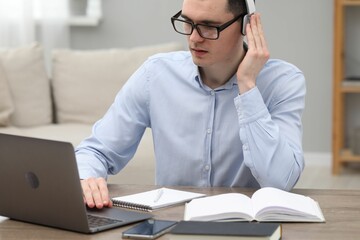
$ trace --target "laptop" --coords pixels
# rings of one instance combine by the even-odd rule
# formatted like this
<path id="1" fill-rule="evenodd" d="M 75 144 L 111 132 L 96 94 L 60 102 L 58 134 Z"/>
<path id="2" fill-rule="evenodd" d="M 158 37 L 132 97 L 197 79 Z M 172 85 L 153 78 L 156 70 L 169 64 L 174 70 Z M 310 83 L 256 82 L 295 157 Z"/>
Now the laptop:
<path id="1" fill-rule="evenodd" d="M 105 208 L 100 210 L 87 208 L 84 203 L 75 156 L 74 149 L 71 143 L 4 134 L 0 134 L 0 215 L 16 220 L 84 233 L 92 233 L 126 225 L 132 223 L 151 218 L 151 214 L 116 208 Z"/>

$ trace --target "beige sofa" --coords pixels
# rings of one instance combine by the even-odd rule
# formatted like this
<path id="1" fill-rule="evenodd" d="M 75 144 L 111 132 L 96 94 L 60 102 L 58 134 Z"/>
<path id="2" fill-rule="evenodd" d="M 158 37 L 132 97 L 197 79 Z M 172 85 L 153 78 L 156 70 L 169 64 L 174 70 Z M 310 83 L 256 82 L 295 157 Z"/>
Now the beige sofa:
<path id="1" fill-rule="evenodd" d="M 119 90 L 132 73 L 151 55 L 160 52 L 174 51 L 183 49 L 180 43 L 171 43 L 126 49 L 89 50 L 79 51 L 62 49 L 54 50 L 52 54 L 52 69 L 51 74 L 47 74 L 44 62 L 42 46 L 37 43 L 27 46 L 10 49 L 0 49 L 0 132 L 5 133 L 71 142 L 74 146 L 78 145 L 82 139 L 90 135 L 92 126 L 107 110 Z M 141 183 L 149 184 L 154 183 L 154 157 L 151 131 L 147 130 L 134 158 L 120 174 L 109 178 L 109 182 L 134 184 Z"/>

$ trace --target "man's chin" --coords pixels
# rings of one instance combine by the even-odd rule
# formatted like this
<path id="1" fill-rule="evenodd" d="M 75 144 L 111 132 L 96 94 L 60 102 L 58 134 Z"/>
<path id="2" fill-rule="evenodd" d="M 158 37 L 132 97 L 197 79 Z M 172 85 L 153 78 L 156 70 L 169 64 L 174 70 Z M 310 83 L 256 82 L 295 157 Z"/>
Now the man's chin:
<path id="1" fill-rule="evenodd" d="M 193 62 L 196 66 L 201 67 L 202 67 L 202 65 L 193 59 Z"/>
<path id="2" fill-rule="evenodd" d="M 206 65 L 204 59 L 200 59 L 192 55 L 193 63 L 199 67 L 204 67 Z"/>

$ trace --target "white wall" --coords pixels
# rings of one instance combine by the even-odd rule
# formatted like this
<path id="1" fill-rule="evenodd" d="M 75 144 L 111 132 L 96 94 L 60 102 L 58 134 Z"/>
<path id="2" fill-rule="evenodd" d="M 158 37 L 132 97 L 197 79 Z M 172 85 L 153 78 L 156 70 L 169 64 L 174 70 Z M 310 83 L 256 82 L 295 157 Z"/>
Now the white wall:
<path id="1" fill-rule="evenodd" d="M 303 116 L 304 132 L 303 145 L 306 152 L 331 152 L 331 132 L 332 78 L 333 10 L 333 1 L 327 0 L 258 0 L 256 3 L 258 10 L 262 15 L 263 23 L 272 58 L 281 58 L 297 65 L 305 74 L 307 81 L 307 90 L 306 109 Z M 71 27 L 71 47 L 77 49 L 89 49 L 119 47 L 128 47 L 173 41 L 182 41 L 186 46 L 184 37 L 174 32 L 170 23 L 170 17 L 181 9 L 182 0 L 103 0 L 104 21 L 97 28 L 87 27 Z"/>
<path id="2" fill-rule="evenodd" d="M 180 10 L 182 5 L 182 0 L 103 0 L 103 11 L 104 19 L 99 27 L 94 28 L 90 27 L 71 27 L 72 47 L 80 49 L 108 48 L 115 47 L 129 47 L 169 42 L 170 41 L 181 41 L 185 43 L 184 38 L 175 33 L 172 28 L 170 17 Z"/>
<path id="3" fill-rule="evenodd" d="M 310 152 L 327 152 L 331 151 L 332 128 L 332 98 L 333 30 L 333 1 L 327 0 L 277 0 L 263 1 L 257 1 L 258 9 L 263 15 L 263 19 L 267 38 L 271 51 L 272 57 L 286 60 L 298 66 L 305 74 L 307 85 L 306 107 L 303 117 L 304 132 L 303 143 L 304 150 Z"/>

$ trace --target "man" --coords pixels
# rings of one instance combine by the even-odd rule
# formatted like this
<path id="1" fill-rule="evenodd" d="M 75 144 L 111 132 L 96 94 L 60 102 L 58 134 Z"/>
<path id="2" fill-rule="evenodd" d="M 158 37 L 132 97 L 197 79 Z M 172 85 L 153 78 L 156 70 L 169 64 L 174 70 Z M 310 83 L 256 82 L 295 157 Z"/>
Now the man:
<path id="1" fill-rule="evenodd" d="M 76 150 L 85 202 L 91 207 L 111 206 L 106 181 L 107 174 L 115 174 L 122 169 L 134 154 L 146 127 L 152 128 L 157 165 L 156 185 L 227 186 L 260 187 L 270 186 L 290 190 L 296 183 L 304 167 L 302 147 L 302 131 L 301 116 L 304 108 L 305 82 L 302 72 L 292 65 L 279 60 L 269 60 L 269 54 L 263 32 L 259 14 L 252 15 L 250 21 L 246 26 L 248 50 L 243 48 L 242 21 L 246 9 L 243 0 L 184 0 L 182 10 L 171 19 L 176 31 L 187 36 L 190 51 L 155 55 L 147 60 L 132 76 L 118 94 L 113 104 L 103 118 L 94 125 L 92 136 L 81 143 Z"/>

